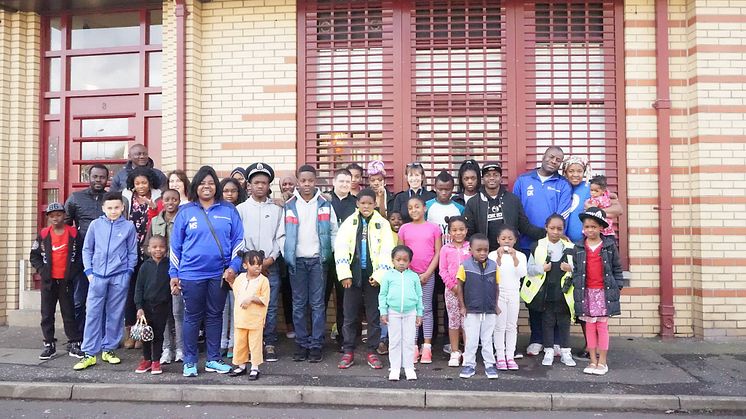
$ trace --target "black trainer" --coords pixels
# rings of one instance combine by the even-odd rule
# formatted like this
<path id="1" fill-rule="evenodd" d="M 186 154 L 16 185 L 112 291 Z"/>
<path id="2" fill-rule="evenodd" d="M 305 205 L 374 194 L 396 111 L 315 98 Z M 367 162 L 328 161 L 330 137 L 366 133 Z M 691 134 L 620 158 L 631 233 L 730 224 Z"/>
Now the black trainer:
<path id="1" fill-rule="evenodd" d="M 310 350 L 308 361 L 312 363 L 318 363 L 322 361 L 323 357 L 321 349 L 317 348 L 314 348 Z"/>
<path id="2" fill-rule="evenodd" d="M 71 342 L 68 346 L 68 355 L 75 358 L 82 359 L 85 355 L 85 354 L 81 349 L 80 342 Z"/>
<path id="3" fill-rule="evenodd" d="M 43 352 L 39 355 L 39 359 L 42 360 L 47 360 L 52 358 L 56 353 L 56 346 L 54 342 L 45 342 L 44 346 L 45 346 Z"/>
<path id="4" fill-rule="evenodd" d="M 300 362 L 308 360 L 309 355 L 309 351 L 307 349 L 300 347 L 298 347 L 296 351 L 293 355 L 293 361 L 298 362 Z"/>
<path id="5" fill-rule="evenodd" d="M 278 361 L 278 355 L 277 357 L 275 346 L 271 345 L 267 345 L 266 344 L 265 349 L 264 361 L 270 362 L 274 362 Z"/>

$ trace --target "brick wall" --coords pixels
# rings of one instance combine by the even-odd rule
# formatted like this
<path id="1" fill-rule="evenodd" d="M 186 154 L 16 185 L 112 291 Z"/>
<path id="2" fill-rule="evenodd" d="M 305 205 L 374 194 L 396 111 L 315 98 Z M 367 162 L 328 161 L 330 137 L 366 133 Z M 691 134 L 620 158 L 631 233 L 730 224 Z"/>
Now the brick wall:
<path id="1" fill-rule="evenodd" d="M 39 48 L 40 20 L 37 15 L 28 13 L 13 13 L 0 10 L 0 140 L 0 174 L 5 188 L 2 209 L 0 213 L 0 235 L 3 239 L 0 244 L 0 325 L 6 322 L 6 310 L 18 309 L 19 260 L 26 259 L 35 234 L 38 168 L 39 142 L 34 140 L 39 137 L 39 79 L 40 69 Z"/>

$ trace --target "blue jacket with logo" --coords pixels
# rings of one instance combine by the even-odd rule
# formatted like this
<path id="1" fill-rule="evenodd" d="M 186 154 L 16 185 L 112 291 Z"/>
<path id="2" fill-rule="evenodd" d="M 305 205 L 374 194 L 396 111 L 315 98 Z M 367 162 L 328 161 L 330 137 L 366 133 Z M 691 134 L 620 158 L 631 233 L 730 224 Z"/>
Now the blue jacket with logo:
<path id="1" fill-rule="evenodd" d="M 122 216 L 112 221 L 103 215 L 91 222 L 85 237 L 82 251 L 83 257 L 84 271 L 87 276 L 91 274 L 98 278 L 107 278 L 126 273 L 132 275 L 138 260 L 137 247 L 137 235 L 134 225 Z"/>
<path id="2" fill-rule="evenodd" d="M 241 259 L 237 253 L 244 249 L 244 231 L 242 222 L 236 209 L 233 205 L 224 201 L 218 201 L 205 211 L 198 202 L 190 202 L 181 206 L 174 220 L 173 231 L 170 240 L 170 265 L 169 274 L 171 278 L 178 278 L 182 280 L 198 280 L 218 278 L 222 277 L 224 270 L 230 267 L 237 273 L 241 271 Z M 219 247 L 211 231 L 207 220 L 208 216 L 221 246 Z"/>
<path id="3" fill-rule="evenodd" d="M 560 214 L 564 219 L 568 218 L 572 201 L 572 187 L 565 178 L 556 173 L 542 184 L 536 169 L 519 176 L 514 185 L 513 192 L 520 199 L 529 221 L 536 226 L 544 226 L 548 217 L 555 213 Z M 531 249 L 534 240 L 522 234 L 519 244 L 521 249 Z"/>
<path id="4" fill-rule="evenodd" d="M 319 252 L 322 264 L 330 261 L 332 257 L 332 244 L 336 235 L 336 218 L 333 222 L 331 215 L 333 212 L 332 204 L 321 195 L 318 189 L 315 196 L 317 200 L 317 211 L 316 228 L 319 238 L 320 251 Z M 297 201 L 300 195 L 297 191 L 285 204 L 285 240 L 283 252 L 283 257 L 290 268 L 294 273 L 296 258 L 296 247 L 298 242 L 299 220 L 297 209 Z"/>

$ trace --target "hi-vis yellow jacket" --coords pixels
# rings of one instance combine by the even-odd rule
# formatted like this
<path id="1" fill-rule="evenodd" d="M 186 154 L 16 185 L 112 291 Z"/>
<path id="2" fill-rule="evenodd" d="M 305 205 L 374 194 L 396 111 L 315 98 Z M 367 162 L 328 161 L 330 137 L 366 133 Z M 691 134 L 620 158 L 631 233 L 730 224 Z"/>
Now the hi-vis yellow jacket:
<path id="1" fill-rule="evenodd" d="M 392 268 L 391 252 L 396 245 L 392 236 L 390 224 L 375 210 L 368 224 L 368 249 L 370 258 L 373 265 L 373 278 L 380 284 L 382 278 L 386 271 Z M 351 265 L 357 245 L 356 241 L 359 222 L 359 210 L 356 210 L 353 214 L 347 217 L 338 230 L 334 245 L 335 262 L 338 279 L 341 281 L 347 278 L 352 278 Z M 362 280 L 367 281 L 367 277 Z"/>
<path id="2" fill-rule="evenodd" d="M 542 271 L 541 275 L 527 276 L 522 285 L 520 292 L 521 299 L 528 304 L 532 302 L 541 289 L 545 282 L 546 273 Z M 574 303 L 572 279 L 572 272 L 566 272 L 562 275 L 560 286 L 563 291 L 563 295 L 572 317 L 574 321 Z M 545 237 L 539 240 L 533 255 L 534 263 L 543 265 L 547 259 L 548 251 L 548 238 Z M 561 240 L 564 249 L 573 249 L 574 245 L 571 241 Z M 568 254 L 567 259 L 568 263 L 572 265 L 572 256 Z"/>

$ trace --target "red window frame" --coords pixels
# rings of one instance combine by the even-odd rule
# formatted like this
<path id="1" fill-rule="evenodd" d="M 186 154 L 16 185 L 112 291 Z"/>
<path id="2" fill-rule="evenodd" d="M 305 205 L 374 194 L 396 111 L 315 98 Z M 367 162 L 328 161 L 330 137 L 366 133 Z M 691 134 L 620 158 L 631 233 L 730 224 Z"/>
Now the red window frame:
<path id="1" fill-rule="evenodd" d="M 59 13 L 42 15 L 40 59 L 42 64 L 40 98 L 40 174 L 38 186 L 38 223 L 40 227 L 47 224 L 42 211 L 52 199 L 63 203 L 71 191 L 88 186 L 77 179 L 72 179 L 73 167 L 96 163 L 109 164 L 125 164 L 127 159 L 101 160 L 84 160 L 72 155 L 72 151 L 91 141 L 121 141 L 127 144 L 144 143 L 151 149 L 151 158 L 158 161 L 160 157 L 160 135 L 148 136 L 149 132 L 160 126 L 161 110 L 148 110 L 148 102 L 150 95 L 162 94 L 162 86 L 148 86 L 150 53 L 162 52 L 162 44 L 149 44 L 151 12 L 161 12 L 158 6 L 132 8 L 118 8 L 102 10 L 70 10 Z M 71 90 L 71 60 L 75 57 L 127 54 L 138 54 L 139 64 L 138 87 L 89 90 Z M 124 13 L 138 13 L 139 31 L 139 43 L 125 46 L 71 49 L 71 28 L 73 16 Z M 98 113 L 92 112 L 83 116 L 70 114 L 69 101 L 78 99 L 108 97 L 113 99 L 124 97 L 137 97 L 137 105 L 123 113 L 106 112 L 101 115 L 107 118 L 124 117 L 133 119 L 130 131 L 134 131 L 134 135 L 88 138 L 72 134 L 70 127 L 70 118 L 96 118 Z M 57 149 L 56 179 L 47 180 L 47 172 L 50 168 L 48 150 L 52 136 L 56 137 Z M 51 49 L 51 23 L 53 19 L 59 19 L 61 36 L 59 49 Z M 59 61 L 59 89 L 51 90 L 49 84 L 52 58 Z M 53 114 L 47 105 L 50 99 L 59 100 L 59 111 Z"/>
<path id="2" fill-rule="evenodd" d="M 324 76 L 318 67 L 318 14 L 341 10 L 378 8 L 385 17 L 382 45 L 390 47 L 391 66 L 382 77 L 391 81 L 392 93 L 385 91 L 386 109 L 394 110 L 391 118 L 383 118 L 384 146 L 394 154 L 383 161 L 393 164 L 388 184 L 398 190 L 404 189 L 404 165 L 416 160 L 424 163 L 429 178 L 443 169 L 453 172 L 464 157 L 502 160 L 507 183 L 511 184 L 520 173 L 537 167 L 537 147 L 544 149 L 551 144 L 564 145 L 567 154 L 584 154 L 597 161 L 603 158 L 611 189 L 618 192 L 624 206 L 626 194 L 624 91 L 623 0 L 444 0 L 352 1 L 319 0 L 298 3 L 298 135 L 297 154 L 299 163 L 319 164 L 319 155 L 317 110 L 319 105 L 316 79 Z M 502 84 L 497 88 L 484 81 L 483 92 L 461 91 L 452 87 L 443 91 L 423 92 L 416 89 L 423 77 L 416 66 L 417 50 L 445 51 L 474 46 L 485 50 L 493 44 L 499 46 Z M 561 76 L 553 70 L 572 58 L 549 59 L 549 100 L 541 94 L 538 56 L 541 48 L 554 47 L 549 56 L 563 51 L 556 46 L 561 44 L 592 46 L 604 57 L 602 70 L 580 62 L 583 71 Z M 467 148 L 468 154 L 448 146 L 457 130 L 449 129 L 445 140 L 436 139 L 435 130 L 420 123 L 428 117 L 441 118 L 449 128 L 458 124 L 482 128 L 486 118 L 500 118 L 497 133 L 500 149 L 495 151 L 492 132 L 485 132 L 490 139 L 465 140 L 459 137 L 460 149 Z M 576 77 L 585 85 L 601 83 L 603 95 L 563 101 L 557 86 L 574 83 Z M 576 107 L 588 114 L 598 106 L 603 123 L 586 115 L 585 121 L 569 129 L 557 113 L 560 106 Z M 455 80 L 461 76 L 452 64 L 468 67 L 480 61 L 451 54 L 440 78 Z M 500 8 L 498 33 L 489 40 L 490 8 Z M 627 255 L 626 217 L 618 219 L 622 254 Z M 331 25 L 333 33 L 354 33 L 352 20 L 346 29 L 341 21 Z M 488 39 L 470 37 L 471 23 L 476 23 L 475 34 L 481 26 Z M 350 40 L 346 45 L 339 45 L 341 49 L 364 47 L 364 42 Z M 363 138 L 349 147 L 364 151 L 369 144 Z M 546 119 L 537 110 L 546 105 L 552 109 Z M 335 167 L 326 166 L 321 177 L 327 179 Z M 430 29 L 421 19 L 419 29 L 417 17 L 429 16 Z M 600 140 L 605 150 L 601 154 L 591 147 L 599 147 Z M 346 163 L 344 149 L 337 161 Z M 481 60 L 485 67 L 491 63 L 491 57 Z M 472 16 L 481 8 L 484 16 Z M 371 109 L 360 103 L 360 110 Z M 368 161 L 355 154 L 362 163 Z"/>

